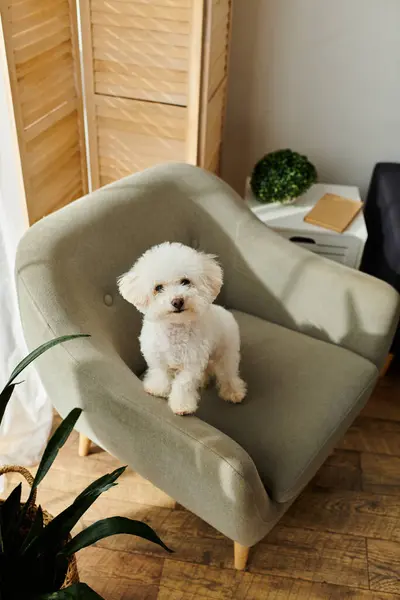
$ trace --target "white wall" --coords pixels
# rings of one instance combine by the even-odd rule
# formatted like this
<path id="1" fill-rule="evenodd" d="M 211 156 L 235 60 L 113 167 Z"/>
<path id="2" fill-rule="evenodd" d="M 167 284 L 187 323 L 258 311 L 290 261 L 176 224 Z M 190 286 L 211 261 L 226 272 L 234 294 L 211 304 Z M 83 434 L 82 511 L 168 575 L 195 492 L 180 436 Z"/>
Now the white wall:
<path id="1" fill-rule="evenodd" d="M 308 155 L 317 166 L 321 180 L 359 185 L 365 195 L 373 166 L 378 161 L 400 161 L 400 0 L 234 0 L 234 11 L 228 101 L 222 167 L 222 176 L 241 193 L 245 178 L 258 158 L 268 151 L 282 147 L 288 147 Z"/>

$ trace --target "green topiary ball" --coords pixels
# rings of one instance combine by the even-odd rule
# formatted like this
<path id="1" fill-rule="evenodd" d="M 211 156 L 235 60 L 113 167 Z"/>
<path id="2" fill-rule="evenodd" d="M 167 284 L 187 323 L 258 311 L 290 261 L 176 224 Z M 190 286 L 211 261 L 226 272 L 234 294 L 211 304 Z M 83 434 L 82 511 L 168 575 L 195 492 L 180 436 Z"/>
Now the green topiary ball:
<path id="1" fill-rule="evenodd" d="M 317 180 L 317 171 L 313 164 L 304 156 L 289 149 L 284 149 L 273 152 L 266 155 L 257 163 L 253 171 L 251 179 L 251 188 L 253 193 L 260 202 L 265 203 L 279 202 L 285 203 L 305 193 Z"/>

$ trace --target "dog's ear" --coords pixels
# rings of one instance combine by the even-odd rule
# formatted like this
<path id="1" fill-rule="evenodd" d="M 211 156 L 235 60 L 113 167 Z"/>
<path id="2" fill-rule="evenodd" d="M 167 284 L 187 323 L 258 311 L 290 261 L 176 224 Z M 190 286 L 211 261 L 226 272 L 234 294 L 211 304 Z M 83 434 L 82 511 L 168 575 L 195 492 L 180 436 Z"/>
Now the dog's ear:
<path id="1" fill-rule="evenodd" d="M 215 300 L 219 293 L 221 289 L 223 281 L 223 272 L 222 268 L 216 260 L 215 255 L 206 255 L 204 257 L 204 276 L 205 284 L 209 291 L 213 301 Z"/>
<path id="2" fill-rule="evenodd" d="M 117 280 L 119 291 L 123 298 L 134 305 L 140 312 L 144 313 L 149 303 L 148 295 L 146 294 L 141 285 L 140 277 L 132 270 L 120 276 Z"/>

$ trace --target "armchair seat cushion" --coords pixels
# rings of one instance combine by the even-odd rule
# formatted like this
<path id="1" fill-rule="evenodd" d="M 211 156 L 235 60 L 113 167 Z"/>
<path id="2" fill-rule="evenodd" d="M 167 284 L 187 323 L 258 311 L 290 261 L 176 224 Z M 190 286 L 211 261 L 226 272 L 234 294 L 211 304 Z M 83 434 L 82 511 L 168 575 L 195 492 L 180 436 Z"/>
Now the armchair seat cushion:
<path id="1" fill-rule="evenodd" d="M 343 434 L 368 398 L 377 376 L 377 368 L 369 361 L 343 348 L 282 327 L 242 312 L 233 311 L 240 327 L 242 340 L 242 352 L 241 373 L 248 384 L 248 394 L 243 404 L 237 405 L 229 404 L 218 398 L 214 385 L 203 393 L 198 416 L 232 438 L 246 450 L 254 461 L 264 485 L 272 498 L 280 503 L 292 500 L 310 479 Z"/>

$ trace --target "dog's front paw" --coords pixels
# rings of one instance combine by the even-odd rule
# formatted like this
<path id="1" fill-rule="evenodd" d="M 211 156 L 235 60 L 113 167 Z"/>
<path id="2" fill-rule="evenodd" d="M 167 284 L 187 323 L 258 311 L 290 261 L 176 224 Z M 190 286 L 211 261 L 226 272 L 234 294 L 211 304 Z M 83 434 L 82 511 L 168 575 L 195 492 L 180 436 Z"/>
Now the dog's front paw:
<path id="1" fill-rule="evenodd" d="M 223 400 L 234 403 L 241 403 L 245 397 L 247 391 L 247 387 L 245 383 L 240 377 L 236 377 L 235 379 L 222 384 L 219 389 L 219 395 Z"/>
<path id="2" fill-rule="evenodd" d="M 167 373 L 161 370 L 151 369 L 146 373 L 143 384 L 144 386 L 144 390 L 151 395 L 164 398 L 168 398 L 170 392 L 171 386 L 171 382 L 169 377 Z"/>
<path id="3" fill-rule="evenodd" d="M 181 416 L 186 415 L 193 414 L 197 410 L 199 397 L 197 395 L 185 392 L 185 390 L 173 389 L 169 397 L 168 405 L 174 413 Z"/>

